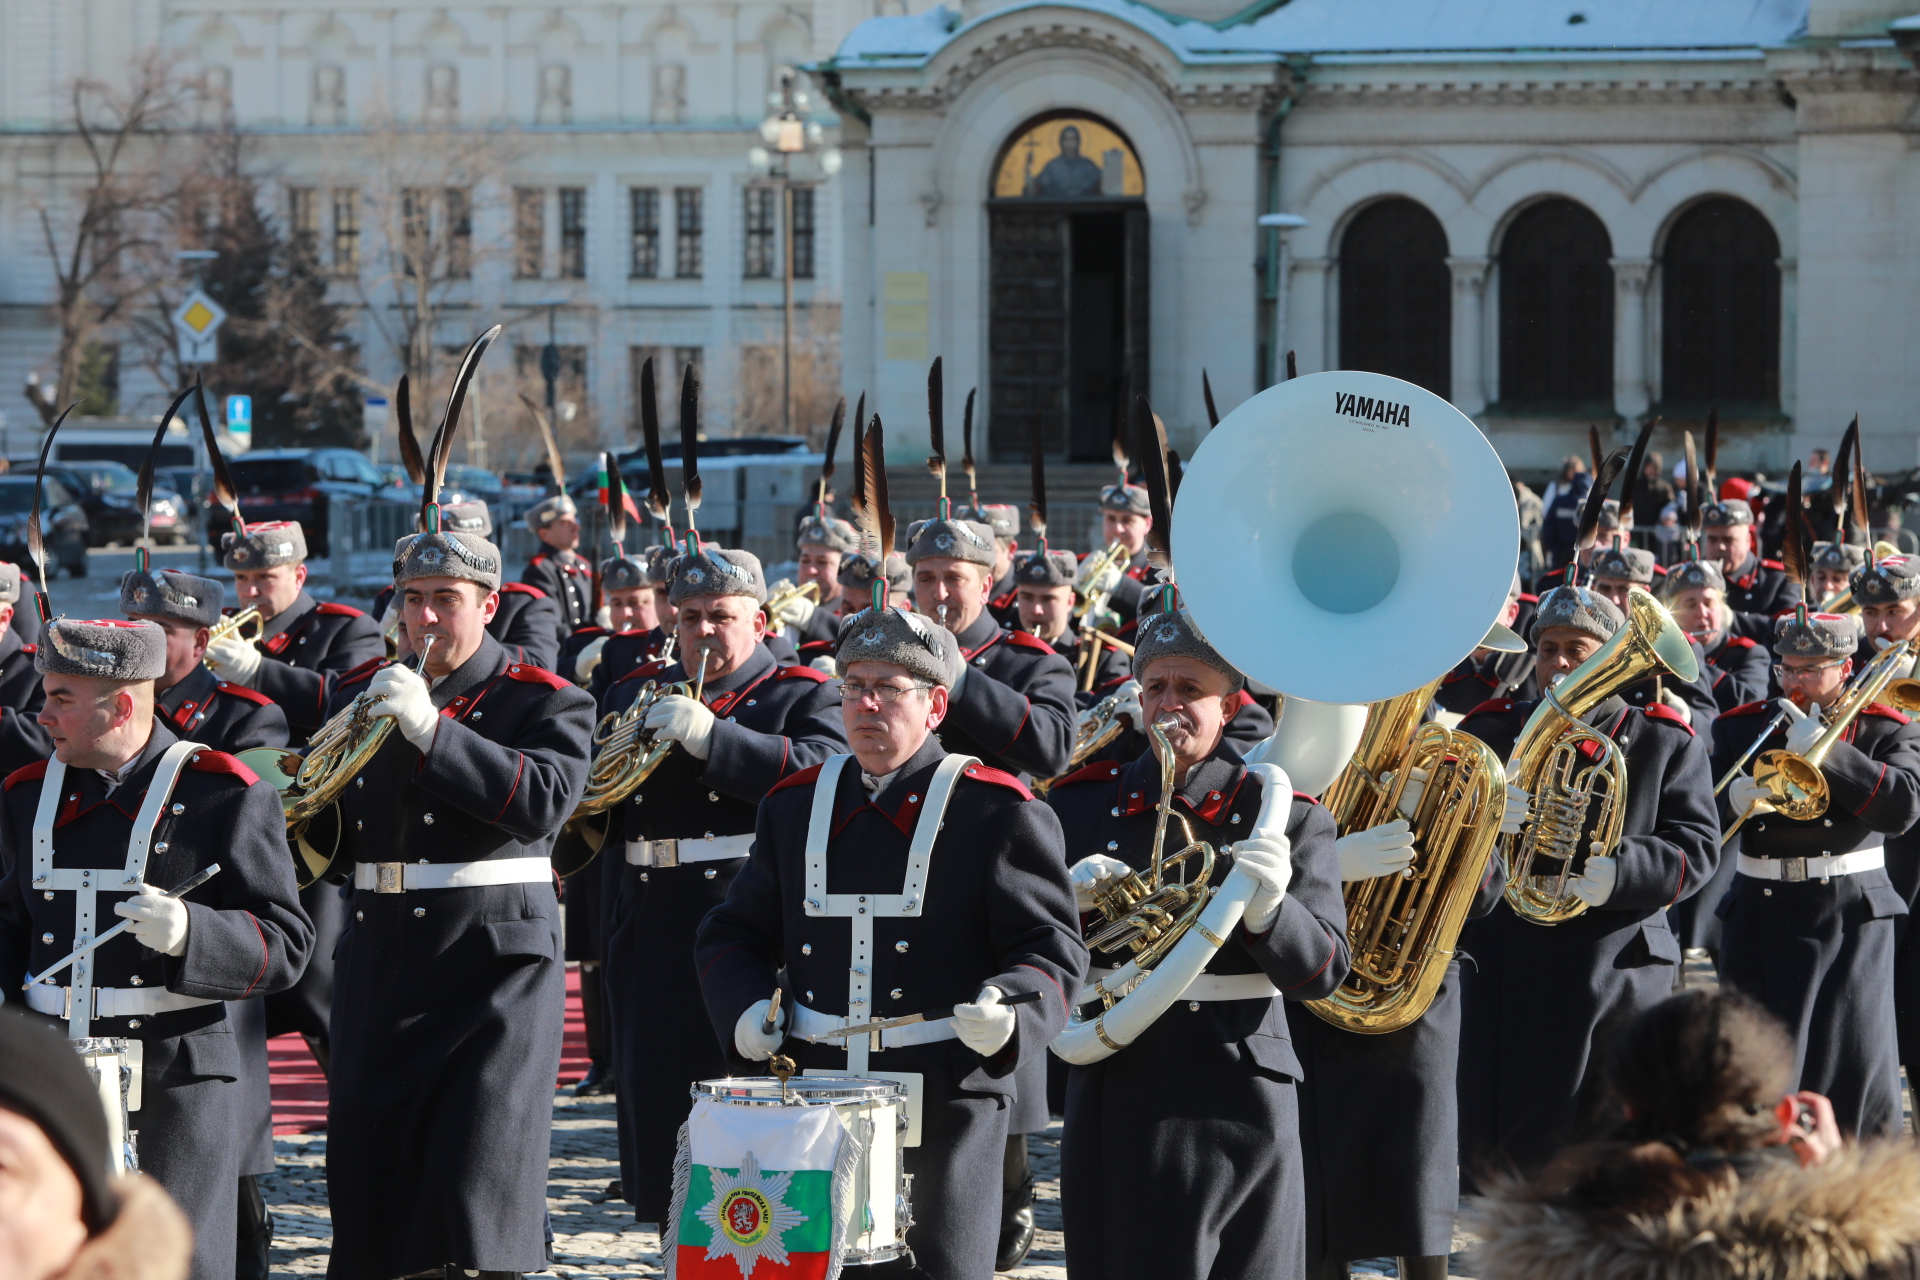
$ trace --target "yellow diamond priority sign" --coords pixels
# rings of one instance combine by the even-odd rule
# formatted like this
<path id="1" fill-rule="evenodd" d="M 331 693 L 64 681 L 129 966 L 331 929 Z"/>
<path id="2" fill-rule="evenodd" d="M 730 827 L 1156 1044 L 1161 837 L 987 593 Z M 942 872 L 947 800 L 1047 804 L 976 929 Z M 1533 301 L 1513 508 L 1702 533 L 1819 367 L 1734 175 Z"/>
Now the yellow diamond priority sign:
<path id="1" fill-rule="evenodd" d="M 210 363 L 217 358 L 216 333 L 227 318 L 225 310 L 202 290 L 195 288 L 182 302 L 170 317 L 180 336 L 180 358 L 183 363 L 194 364 Z"/>

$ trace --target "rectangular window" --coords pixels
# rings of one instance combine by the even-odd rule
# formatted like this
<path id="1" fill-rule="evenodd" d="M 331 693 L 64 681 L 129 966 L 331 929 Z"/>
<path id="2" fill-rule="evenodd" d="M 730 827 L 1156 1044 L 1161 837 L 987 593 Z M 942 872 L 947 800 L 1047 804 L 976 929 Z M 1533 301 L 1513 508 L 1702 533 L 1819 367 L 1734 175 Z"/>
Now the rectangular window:
<path id="1" fill-rule="evenodd" d="M 815 271 L 815 189 L 811 187 L 794 187 L 791 192 L 792 204 L 791 210 L 792 224 L 789 232 L 792 237 L 793 274 L 796 279 L 813 279 Z"/>
<path id="2" fill-rule="evenodd" d="M 404 188 L 401 193 L 402 248 L 401 273 L 408 277 L 430 277 L 432 273 L 432 190 L 425 188 Z"/>
<path id="3" fill-rule="evenodd" d="M 319 211 L 316 189 L 304 187 L 291 187 L 288 191 L 288 221 L 290 244 L 301 263 L 310 264 L 317 259 L 319 248 Z"/>
<path id="4" fill-rule="evenodd" d="M 358 190 L 353 188 L 339 188 L 332 191 L 333 236 L 332 241 L 332 273 L 338 277 L 351 278 L 358 274 L 360 258 L 359 246 L 360 236 L 358 213 Z"/>
<path id="5" fill-rule="evenodd" d="M 774 275 L 776 228 L 775 208 L 776 190 L 770 187 L 748 187 L 744 192 L 746 200 L 746 226 L 744 276 L 749 279 L 768 278 Z"/>
<path id="6" fill-rule="evenodd" d="M 560 250 L 559 275 L 563 278 L 584 279 L 586 275 L 586 190 L 581 188 L 560 188 L 559 192 L 560 226 Z"/>
<path id="7" fill-rule="evenodd" d="M 515 242 L 515 277 L 525 279 L 538 279 L 543 273 L 545 192 L 538 188 L 516 188 L 514 194 Z"/>
<path id="8" fill-rule="evenodd" d="M 676 264 L 675 275 L 680 278 L 700 278 L 703 272 L 703 190 L 699 188 L 675 188 L 676 219 Z"/>
<path id="9" fill-rule="evenodd" d="M 630 278 L 657 278 L 659 271 L 660 232 L 659 219 L 659 192 L 656 188 L 630 188 L 631 245 Z"/>
<path id="10" fill-rule="evenodd" d="M 471 279 L 473 254 L 472 245 L 473 236 L 471 192 L 464 188 L 446 188 L 443 192 L 443 212 L 447 245 L 447 275 L 454 279 Z"/>

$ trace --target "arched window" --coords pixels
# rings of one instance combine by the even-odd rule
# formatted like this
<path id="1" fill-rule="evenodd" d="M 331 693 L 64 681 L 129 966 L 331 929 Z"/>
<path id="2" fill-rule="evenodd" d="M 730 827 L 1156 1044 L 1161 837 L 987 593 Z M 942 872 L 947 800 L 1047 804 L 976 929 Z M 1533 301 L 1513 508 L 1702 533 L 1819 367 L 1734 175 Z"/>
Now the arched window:
<path id="1" fill-rule="evenodd" d="M 1666 404 L 1777 409 L 1779 392 L 1780 284 L 1778 238 L 1764 216 L 1743 201 L 1725 197 L 1700 201 L 1681 215 L 1669 230 L 1662 259 L 1662 399 Z"/>
<path id="2" fill-rule="evenodd" d="M 1570 412 L 1590 412 L 1597 406 L 1612 406 L 1614 293 L 1610 238 L 1603 224 L 1591 211 L 1569 199 L 1553 198 L 1535 203 L 1515 218 L 1503 241 L 1499 256 L 1501 403 Z"/>
<path id="3" fill-rule="evenodd" d="M 1446 399 L 1450 394 L 1451 307 L 1446 235 L 1435 216 L 1411 199 L 1397 198 L 1377 202 L 1356 215 L 1342 239 L 1339 271 L 1340 293 L 1339 363 L 1341 368 L 1381 373 L 1411 381 Z"/>

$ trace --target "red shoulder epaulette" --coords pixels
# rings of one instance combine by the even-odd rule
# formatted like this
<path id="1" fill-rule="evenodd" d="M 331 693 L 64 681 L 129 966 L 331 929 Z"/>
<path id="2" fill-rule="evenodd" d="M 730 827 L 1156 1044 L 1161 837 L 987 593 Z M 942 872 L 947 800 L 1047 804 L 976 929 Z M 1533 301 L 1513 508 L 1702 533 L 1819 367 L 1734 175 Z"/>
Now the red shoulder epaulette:
<path id="1" fill-rule="evenodd" d="M 21 652 L 31 655 L 37 653 L 37 644 L 23 644 L 21 647 Z"/>
<path id="2" fill-rule="evenodd" d="M 1864 709 L 1861 714 L 1874 715 L 1892 719 L 1902 725 L 1911 723 L 1911 717 L 1886 704 L 1875 702 Z"/>
<path id="3" fill-rule="evenodd" d="M 590 624 L 574 630 L 571 634 L 575 636 L 588 635 L 610 635 L 615 634 L 607 628 L 601 627 L 596 624 Z"/>
<path id="4" fill-rule="evenodd" d="M 1311 804 L 1320 804 L 1318 797 L 1296 790 L 1292 793 L 1296 799 L 1305 801 Z"/>
<path id="5" fill-rule="evenodd" d="M 1757 642 L 1750 638 L 1742 636 L 1729 636 L 1723 647 L 1729 646 L 1737 648 L 1748 649 L 1757 647 Z"/>
<path id="6" fill-rule="evenodd" d="M 318 613 L 335 616 L 356 617 L 365 616 L 364 612 L 356 608 L 332 601 L 321 601 L 316 608 Z"/>
<path id="7" fill-rule="evenodd" d="M 513 679 L 529 684 L 541 684 L 554 689 L 570 688 L 575 686 L 560 676 L 543 668 L 529 663 L 520 662 L 509 665 L 506 674 Z"/>
<path id="8" fill-rule="evenodd" d="M 49 761 L 41 760 L 26 765 L 10 773 L 4 781 L 4 789 L 10 791 L 18 784 L 44 778 Z"/>
<path id="9" fill-rule="evenodd" d="M 810 784 L 817 778 L 823 766 L 816 764 L 780 780 L 769 789 L 769 795 L 782 789 Z"/>
<path id="10" fill-rule="evenodd" d="M 780 667 L 776 673 L 777 678 L 786 679 L 798 678 L 811 680 L 815 682 L 825 682 L 832 677 L 810 666 L 800 665 Z"/>
<path id="11" fill-rule="evenodd" d="M 245 784 L 250 786 L 259 780 L 257 775 L 245 764 L 232 755 L 206 748 L 190 757 L 188 766 L 196 771 L 227 774 L 237 777 Z"/>
<path id="12" fill-rule="evenodd" d="M 1508 698 L 1497 698 L 1482 702 L 1469 711 L 1466 718 L 1479 714 L 1502 714 L 1511 710 L 1515 704 L 1513 700 Z"/>
<path id="13" fill-rule="evenodd" d="M 238 697 L 258 705 L 271 705 L 273 700 L 266 695 L 244 685 L 222 681 L 217 686 L 219 691 L 228 695 Z"/>
<path id="14" fill-rule="evenodd" d="M 798 654 L 806 654 L 811 652 L 825 655 L 829 655 L 834 643 L 830 640 L 816 640 L 803 642 L 795 648 Z"/>
<path id="15" fill-rule="evenodd" d="M 1017 595 L 1017 587 L 1015 591 L 1011 591 L 993 599 L 989 603 L 991 608 L 1005 608 L 1013 603 Z"/>
<path id="16" fill-rule="evenodd" d="M 1658 576 L 1663 577 L 1667 575 L 1668 571 L 1666 567 L 1656 564 L 1652 569 L 1653 573 Z"/>
<path id="17" fill-rule="evenodd" d="M 970 779 L 1014 789 L 1024 800 L 1033 800 L 1032 792 L 1017 777 L 979 763 L 965 768 L 964 775 Z"/>
<path id="18" fill-rule="evenodd" d="M 504 592 L 522 593 L 530 595 L 536 598 L 546 598 L 546 594 L 543 590 L 528 584 L 517 582 L 503 582 L 499 589 Z"/>
<path id="19" fill-rule="evenodd" d="M 1111 780 L 1121 772 L 1121 765 L 1111 761 L 1096 761 L 1056 780 L 1053 789 L 1082 782 Z"/>
<path id="20" fill-rule="evenodd" d="M 1124 674 L 1114 677 L 1096 686 L 1093 692 L 1103 692 L 1107 690 L 1117 688 L 1133 678 L 1130 674 Z"/>
<path id="21" fill-rule="evenodd" d="M 1051 645 L 1028 632 L 1020 630 L 1015 630 L 1008 633 L 1007 638 L 1007 643 L 1049 654 L 1056 653 Z"/>
<path id="22" fill-rule="evenodd" d="M 1664 703 L 1651 703 L 1643 708 L 1646 715 L 1675 724 L 1685 729 L 1690 736 L 1695 736 L 1696 732 L 1691 724 L 1690 719 L 1675 708 Z"/>
<path id="23" fill-rule="evenodd" d="M 1720 713 L 1720 718 L 1739 715 L 1752 714 L 1766 709 L 1770 704 L 1768 700 L 1763 700 L 1740 705 Z"/>
<path id="24" fill-rule="evenodd" d="M 1539 601 L 1539 596 L 1533 593 L 1523 592 L 1517 597 L 1519 601 L 1537 604 Z"/>
<path id="25" fill-rule="evenodd" d="M 642 664 L 631 671 L 621 678 L 620 683 L 638 678 L 651 678 L 662 673 L 669 664 L 656 659 Z"/>
<path id="26" fill-rule="evenodd" d="M 356 682 L 361 679 L 371 677 L 373 673 L 386 664 L 388 660 L 384 657 L 379 657 L 367 661 L 351 669 L 340 677 L 339 683 L 343 685 Z"/>
<path id="27" fill-rule="evenodd" d="M 543 563 L 548 557 L 547 553 L 543 552 L 535 555 L 529 560 L 529 567 Z"/>
<path id="28" fill-rule="evenodd" d="M 1778 561 L 1762 559 L 1760 567 L 1780 571 L 1786 570 L 1784 564 Z"/>

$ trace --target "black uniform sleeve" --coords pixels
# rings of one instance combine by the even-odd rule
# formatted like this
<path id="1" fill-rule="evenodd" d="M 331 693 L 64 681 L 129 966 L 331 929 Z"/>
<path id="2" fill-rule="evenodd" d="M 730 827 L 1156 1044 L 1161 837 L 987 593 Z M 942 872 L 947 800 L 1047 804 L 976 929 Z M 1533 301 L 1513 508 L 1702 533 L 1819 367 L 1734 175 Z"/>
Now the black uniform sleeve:
<path id="1" fill-rule="evenodd" d="M 443 717 L 416 780 L 419 785 L 470 815 L 499 826 L 524 842 L 554 834 L 571 814 L 585 788 L 594 719 L 592 701 L 584 691 L 570 685 L 551 691 L 538 716 L 529 720 L 533 731 L 512 745 L 492 742 L 459 721 Z"/>
<path id="2" fill-rule="evenodd" d="M 556 603 L 563 588 L 561 570 L 549 557 L 543 556 L 529 563 L 520 580 L 524 584 L 535 587 Z"/>
<path id="3" fill-rule="evenodd" d="M 223 797 L 222 806 L 232 815 L 227 844 L 219 858 L 221 872 L 187 896 L 189 924 L 185 953 L 164 961 L 168 989 L 178 994 L 211 999 L 239 999 L 289 990 L 303 973 L 314 942 L 314 926 L 299 902 L 281 802 L 271 785 L 257 781 Z"/>
<path id="4" fill-rule="evenodd" d="M 243 708 L 233 719 L 232 727 L 224 734 L 225 741 L 219 745 L 221 750 L 233 753 L 260 747 L 286 747 L 290 740 L 289 724 L 283 709 L 276 703 L 257 704 L 244 700 L 238 700 Z"/>
<path id="5" fill-rule="evenodd" d="M 52 756 L 51 736 L 37 722 L 35 718 L 44 705 L 44 690 L 37 683 L 26 703 L 22 708 L 0 707 L 0 776 Z"/>
<path id="6" fill-rule="evenodd" d="M 1350 969 L 1345 912 L 1335 848 L 1336 828 L 1329 812 L 1317 804 L 1298 803 L 1288 833 L 1291 844 L 1292 877 L 1276 918 L 1264 933 L 1252 935 L 1243 926 L 1239 932 L 1249 953 L 1285 998 L 1302 1001 L 1328 997 L 1344 980 Z M 1275 806 L 1291 799 L 1275 797 Z"/>
<path id="7" fill-rule="evenodd" d="M 1859 817 L 1871 830 L 1887 834 L 1901 834 L 1920 822 L 1920 724 L 1907 723 L 1880 740 L 1871 754 L 1846 741 L 1836 743 L 1820 766 L 1830 786 L 1830 803 Z"/>
<path id="8" fill-rule="evenodd" d="M 322 723 L 332 677 L 337 677 L 373 659 L 385 657 L 386 649 L 378 625 L 372 618 L 363 614 L 345 619 L 330 642 L 325 657 L 311 670 L 293 666 L 268 655 L 262 662 L 254 687 L 278 703 L 285 713 L 290 729 L 304 737 Z"/>
<path id="9" fill-rule="evenodd" d="M 1247 700 L 1224 726 L 1222 740 L 1243 757 L 1253 747 L 1274 734 L 1276 722 L 1265 707 L 1257 701 Z"/>
<path id="10" fill-rule="evenodd" d="M 1018 769 L 1036 777 L 1053 777 L 1065 772 L 1070 760 L 1076 721 L 1073 672 L 1066 660 L 1055 654 L 1042 655 L 1021 692 L 969 666 L 957 694 L 950 699 L 946 721 Z"/>
<path id="11" fill-rule="evenodd" d="M 703 998 L 719 1042 L 731 1051 L 738 1017 L 758 1000 L 772 997 L 784 947 L 781 880 L 778 857 L 779 830 L 795 819 L 790 804 L 762 802 L 757 815 L 755 839 L 747 862 L 736 874 L 723 901 L 709 910 L 697 930 L 695 956 Z M 800 810 L 801 831 L 805 831 L 804 810 Z"/>
<path id="12" fill-rule="evenodd" d="M 28 859 L 12 838 L 13 822 L 5 810 L 13 801 L 0 803 L 0 866 L 5 868 L 4 876 L 0 876 L 0 1000 L 21 1005 L 31 951 L 31 919 L 24 896 Z"/>
<path id="13" fill-rule="evenodd" d="M 542 597 L 526 597 L 526 601 L 494 638 L 505 647 L 519 646 L 524 652 L 524 661 L 547 670 L 556 670 L 562 625 L 559 607 L 554 599 Z M 572 679 L 572 672 L 560 673 Z"/>
<path id="14" fill-rule="evenodd" d="M 1701 890 L 1711 879 L 1720 859 L 1720 828 L 1713 797 L 1713 776 L 1707 739 L 1674 725 L 1648 720 L 1641 732 L 1684 736 L 1684 742 L 1667 754 L 1659 783 L 1659 801 L 1652 830 L 1644 834 L 1624 833 L 1613 853 L 1617 863 L 1617 884 L 1605 907 L 1616 909 L 1654 909 L 1671 905 Z"/>
<path id="15" fill-rule="evenodd" d="M 816 683 L 808 680 L 809 690 L 788 710 L 781 735 L 758 732 L 726 719 L 715 720 L 708 757 L 699 776 L 715 790 L 755 804 L 781 779 L 847 750 L 837 680 Z"/>

